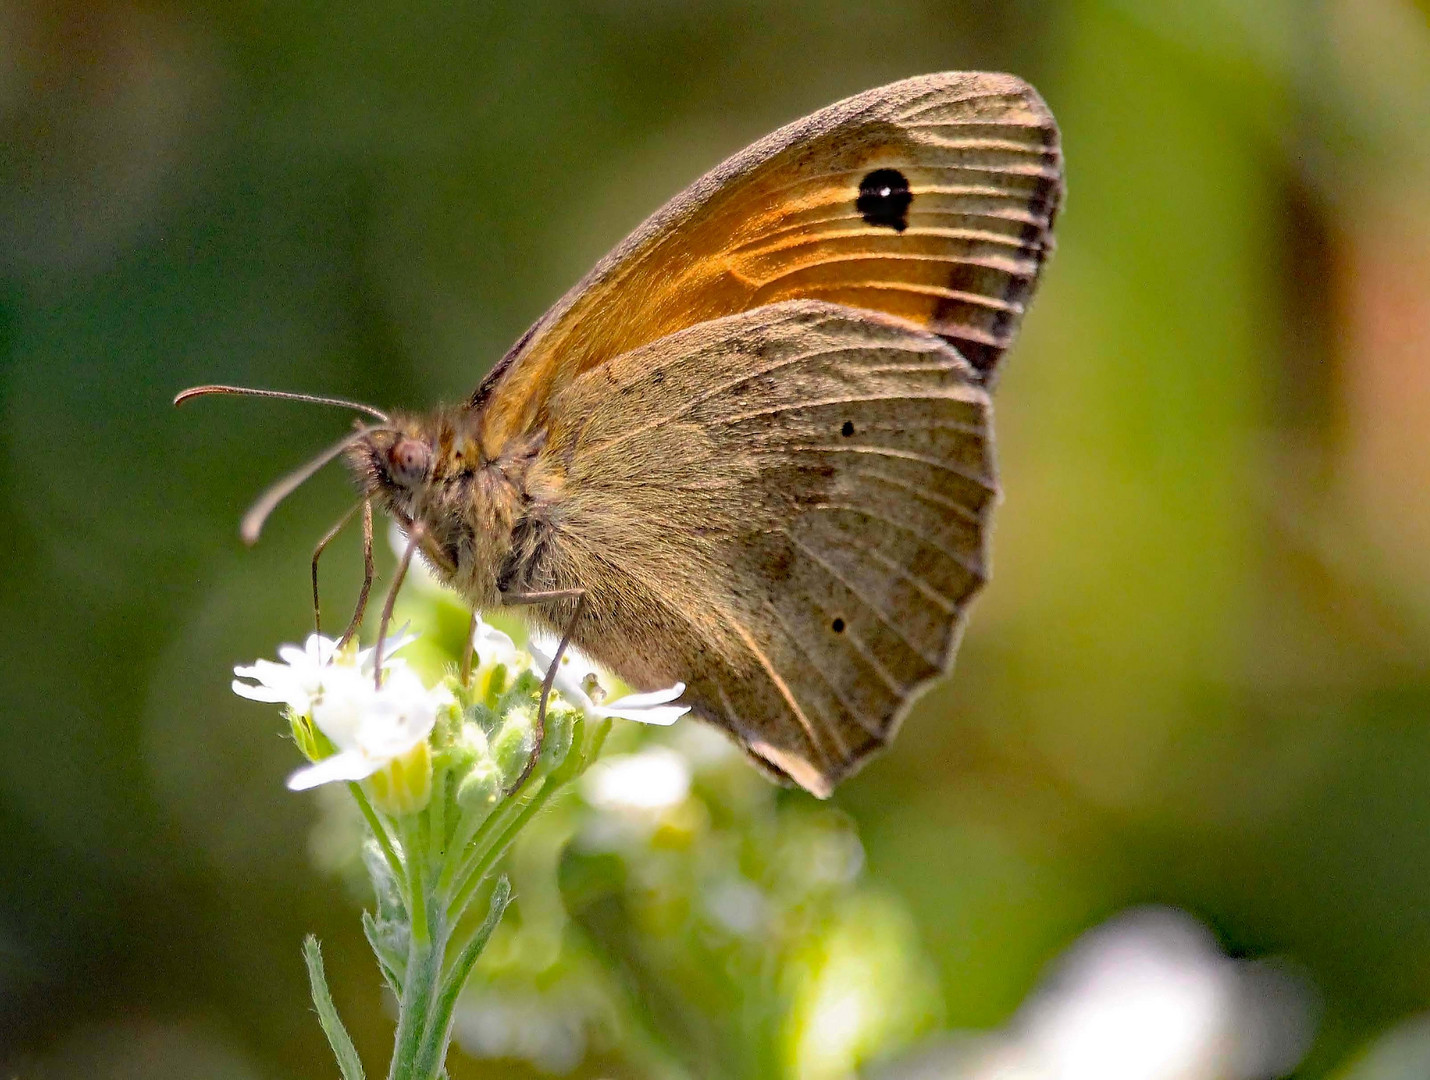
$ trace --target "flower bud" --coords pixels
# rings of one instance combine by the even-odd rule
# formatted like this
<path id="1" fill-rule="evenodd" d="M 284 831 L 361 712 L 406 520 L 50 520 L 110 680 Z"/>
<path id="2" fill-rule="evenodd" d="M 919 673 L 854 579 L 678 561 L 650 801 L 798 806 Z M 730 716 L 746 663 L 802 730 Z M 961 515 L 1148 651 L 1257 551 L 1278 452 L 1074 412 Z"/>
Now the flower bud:
<path id="1" fill-rule="evenodd" d="M 550 769 L 562 763 L 571 749 L 577 712 L 568 708 L 548 710 L 546 718 L 546 728 L 541 753 L 540 765 Z"/>
<path id="2" fill-rule="evenodd" d="M 484 667 L 477 672 L 476 700 L 486 703 L 489 707 L 493 707 L 501 696 L 509 688 L 511 681 L 507 664 L 497 663 L 488 667 Z"/>
<path id="3" fill-rule="evenodd" d="M 432 791 L 432 766 L 430 745 L 425 740 L 418 743 L 407 753 L 393 759 L 384 767 L 371 775 L 365 782 L 373 805 L 379 811 L 394 816 L 419 813 L 428 806 Z"/>
<path id="4" fill-rule="evenodd" d="M 492 758 L 504 776 L 511 778 L 518 776 L 526 766 L 534 747 L 535 731 L 534 713 L 528 708 L 520 707 L 511 709 L 502 725 L 492 737 L 490 742 Z"/>
<path id="5" fill-rule="evenodd" d="M 442 752 L 443 763 L 455 777 L 461 778 L 477 763 L 489 757 L 490 753 L 488 742 L 485 732 L 475 723 L 469 721 L 461 725 L 455 736 Z"/>
<path id="6" fill-rule="evenodd" d="M 289 709 L 288 714 L 291 734 L 298 748 L 307 760 L 314 761 L 327 756 L 319 742 L 319 738 L 310 717 L 298 714 L 295 710 Z"/>
<path id="7" fill-rule="evenodd" d="M 503 793 L 503 774 L 495 762 L 489 758 L 478 760 L 458 784 L 455 798 L 463 811 L 470 811 L 485 815 L 500 801 Z"/>

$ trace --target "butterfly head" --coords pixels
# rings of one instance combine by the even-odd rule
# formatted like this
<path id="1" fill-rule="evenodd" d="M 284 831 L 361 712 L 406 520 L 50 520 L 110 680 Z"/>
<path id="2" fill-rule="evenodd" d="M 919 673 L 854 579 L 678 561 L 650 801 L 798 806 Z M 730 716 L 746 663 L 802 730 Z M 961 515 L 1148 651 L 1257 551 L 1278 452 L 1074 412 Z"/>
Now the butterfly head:
<path id="1" fill-rule="evenodd" d="M 457 408 L 424 415 L 396 415 L 382 426 L 368 429 L 351 447 L 345 457 L 364 495 L 399 521 L 408 530 L 421 529 L 422 549 L 432 563 L 451 577 L 460 577 L 473 561 L 478 536 L 488 532 L 484 519 L 499 493 L 491 490 L 491 470 L 482 457 L 472 410 Z"/>
<path id="2" fill-rule="evenodd" d="M 432 478 L 438 454 L 438 445 L 420 424 L 400 418 L 394 418 L 393 426 L 371 430 L 356 441 L 348 456 L 348 460 L 365 492 L 397 504 L 412 504 L 417 494 Z"/>

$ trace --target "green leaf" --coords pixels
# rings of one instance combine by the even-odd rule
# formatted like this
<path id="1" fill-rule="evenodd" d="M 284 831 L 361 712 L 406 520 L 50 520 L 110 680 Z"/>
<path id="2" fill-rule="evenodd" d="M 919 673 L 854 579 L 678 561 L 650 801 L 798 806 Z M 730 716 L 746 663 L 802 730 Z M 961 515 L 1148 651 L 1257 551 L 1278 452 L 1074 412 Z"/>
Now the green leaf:
<path id="1" fill-rule="evenodd" d="M 304 939 L 303 954 L 309 977 L 311 994 L 322 1027 L 336 1058 L 343 1080 L 364 1080 L 364 1072 L 354 1045 L 338 1015 L 326 982 L 319 943 L 315 936 L 310 934 Z"/>

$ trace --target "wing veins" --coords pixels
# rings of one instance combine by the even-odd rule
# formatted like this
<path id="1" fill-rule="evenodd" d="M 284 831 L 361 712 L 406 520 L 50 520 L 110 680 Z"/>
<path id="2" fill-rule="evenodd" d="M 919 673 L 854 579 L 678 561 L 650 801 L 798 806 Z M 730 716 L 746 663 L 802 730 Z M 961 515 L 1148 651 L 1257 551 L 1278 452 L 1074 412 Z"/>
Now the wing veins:
<path id="1" fill-rule="evenodd" d="M 833 281 L 823 286 L 824 290 L 848 288 L 870 288 L 915 293 L 963 303 L 997 313 L 1020 317 L 1025 313 L 1025 306 L 1020 303 L 1007 301 L 997 297 L 929 284 L 913 282 L 876 281 L 867 279 L 853 282 Z M 916 256 L 885 254 L 855 255 L 820 259 L 816 262 L 791 267 L 772 277 L 755 282 L 758 289 L 769 289 L 792 275 L 817 267 L 838 263 L 882 262 L 887 259 L 912 259 Z M 928 261 L 946 264 L 954 260 L 924 257 Z"/>
<path id="2" fill-rule="evenodd" d="M 1048 172 L 1041 168 L 1035 170 L 964 163 L 933 162 L 909 165 L 905 167 L 952 173 L 959 172 L 1056 180 L 1060 177 L 1060 171 L 1055 168 Z M 799 187 L 842 178 L 862 178 L 873 167 L 872 163 L 858 168 L 833 170 L 828 172 L 804 175 L 784 185 L 770 189 L 765 193 L 767 197 L 782 195 Z M 1010 198 L 1024 197 L 1025 202 L 1033 196 L 1033 192 L 1017 192 L 995 185 L 969 185 L 980 189 L 985 187 L 994 192 L 1007 192 Z M 857 182 L 848 186 L 857 190 Z M 828 185 L 820 183 L 821 190 Z"/>
<path id="3" fill-rule="evenodd" d="M 795 634 L 780 612 L 771 605 L 770 611 L 789 640 L 804 657 L 806 662 L 819 676 L 832 695 L 865 733 L 877 738 L 880 732 L 867 726 L 859 710 L 853 706 L 816 661 L 813 654 L 808 650 Z M 902 698 L 904 693 L 891 686 L 897 697 Z M 824 715 L 825 723 L 834 726 L 828 716 Z"/>
<path id="4" fill-rule="evenodd" d="M 952 511 L 974 524 L 981 524 L 982 520 L 976 512 L 959 503 L 919 486 L 878 471 L 861 469 L 852 471 L 852 475 L 861 476 L 880 481 L 902 490 L 933 504 Z"/>
<path id="5" fill-rule="evenodd" d="M 863 216 L 857 212 L 833 214 L 821 217 L 803 217 L 781 226 L 767 230 L 759 237 L 732 246 L 728 249 L 731 254 L 755 250 L 781 250 L 780 245 L 770 243 L 792 235 L 801 235 L 813 227 L 836 224 L 842 222 L 863 222 Z M 915 213 L 926 216 L 972 218 L 1030 226 L 1046 231 L 1049 225 L 1046 215 L 1015 211 L 1005 212 L 921 206 Z M 828 199 L 813 206 L 801 207 L 800 214 L 809 214 L 819 207 L 844 207 L 847 203 L 847 199 Z M 915 187 L 913 194 L 959 194 L 955 190 L 936 187 L 920 188 Z M 850 235 L 871 234 L 870 230 L 860 228 L 851 230 L 831 230 L 822 235 Z"/>
<path id="6" fill-rule="evenodd" d="M 874 548 L 861 545 L 850 545 L 873 557 L 906 581 L 948 615 L 956 616 L 959 609 L 957 604 L 938 590 L 924 579 Z"/>
<path id="7" fill-rule="evenodd" d="M 829 576 L 847 589 L 867 605 L 884 625 L 889 628 L 910 652 L 935 668 L 940 666 L 928 657 L 905 636 L 892 617 L 849 581 L 820 555 L 787 531 L 783 530 L 793 544 L 826 572 Z M 907 693 L 908 688 L 899 686 L 881 666 L 881 675 L 900 698 Z"/>
<path id="8" fill-rule="evenodd" d="M 841 345 L 832 348 L 805 352 L 784 359 L 760 369 L 744 373 L 737 377 L 687 401 L 681 408 L 640 427 L 623 432 L 589 448 L 589 452 L 603 451 L 634 437 L 662 427 L 684 416 L 697 407 L 757 377 L 770 374 L 807 361 L 823 357 L 868 352 L 864 347 Z"/>
<path id="9" fill-rule="evenodd" d="M 811 746 L 822 753 L 827 753 L 828 747 L 819 737 L 786 683 L 767 655 L 746 627 L 738 619 L 727 617 L 727 622 L 751 651 L 772 682 L 810 741 Z M 831 724 L 830 735 L 841 760 L 847 760 L 849 756 L 848 748 Z"/>
<path id="10" fill-rule="evenodd" d="M 895 448 L 861 444 L 785 444 L 774 447 L 751 449 L 756 453 L 851 453 L 906 460 L 919 463 L 950 473 L 991 492 L 997 490 L 987 478 L 970 473 L 948 462 L 933 456 Z"/>
<path id="11" fill-rule="evenodd" d="M 964 401 L 968 399 L 942 394 L 917 394 L 902 393 L 894 394 L 828 398 L 793 402 L 788 404 L 720 417 L 720 423 L 729 425 L 764 416 L 769 416 L 800 409 L 880 401 L 933 400 L 949 400 Z M 962 369 L 962 364 L 945 368 L 925 368 L 910 366 L 909 371 L 931 371 L 935 373 Z"/>
<path id="12" fill-rule="evenodd" d="M 985 579 L 987 573 L 981 565 L 970 566 L 963 556 L 915 529 L 907 523 L 899 521 L 865 507 L 843 503 L 822 503 L 806 508 L 812 512 L 827 510 L 846 511 L 890 525 L 912 536 L 917 540 L 943 555 L 966 572 L 981 580 Z"/>
<path id="13" fill-rule="evenodd" d="M 790 230 L 788 235 L 773 243 L 768 242 L 768 237 L 761 237 L 761 247 L 749 241 L 739 249 L 745 259 L 771 256 L 804 247 L 841 240 L 876 238 L 881 241 L 903 241 L 919 237 L 982 243 L 995 247 L 1013 249 L 1017 251 L 1036 250 L 1044 245 L 1034 245 L 1020 237 L 992 231 L 911 225 L 900 234 L 867 226 L 860 228 L 826 230 L 812 233 L 806 224 Z M 862 258 L 881 256 L 895 258 L 924 258 L 944 262 L 959 258 L 919 252 L 889 251 L 851 253 L 845 257 Z M 949 211 L 942 216 L 966 216 L 958 211 Z M 826 261 L 835 261 L 835 256 Z"/>

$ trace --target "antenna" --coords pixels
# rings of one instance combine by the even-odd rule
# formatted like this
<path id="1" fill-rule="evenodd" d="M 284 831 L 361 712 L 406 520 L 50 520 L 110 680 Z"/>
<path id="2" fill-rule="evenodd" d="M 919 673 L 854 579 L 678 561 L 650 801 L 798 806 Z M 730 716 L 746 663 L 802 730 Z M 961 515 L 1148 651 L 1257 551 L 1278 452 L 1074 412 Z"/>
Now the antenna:
<path id="1" fill-rule="evenodd" d="M 351 447 L 359 443 L 375 432 L 389 429 L 374 427 L 362 428 L 333 445 L 274 483 L 258 498 L 244 516 L 240 526 L 240 536 L 249 547 L 256 543 L 266 519 L 283 499 L 323 467 Z"/>
<path id="2" fill-rule="evenodd" d="M 174 397 L 173 405 L 179 406 L 194 398 L 213 395 L 234 395 L 280 399 L 347 408 L 365 413 L 385 423 L 391 419 L 388 415 L 375 407 L 346 399 L 293 392 L 217 384 L 211 384 L 187 388 Z"/>

